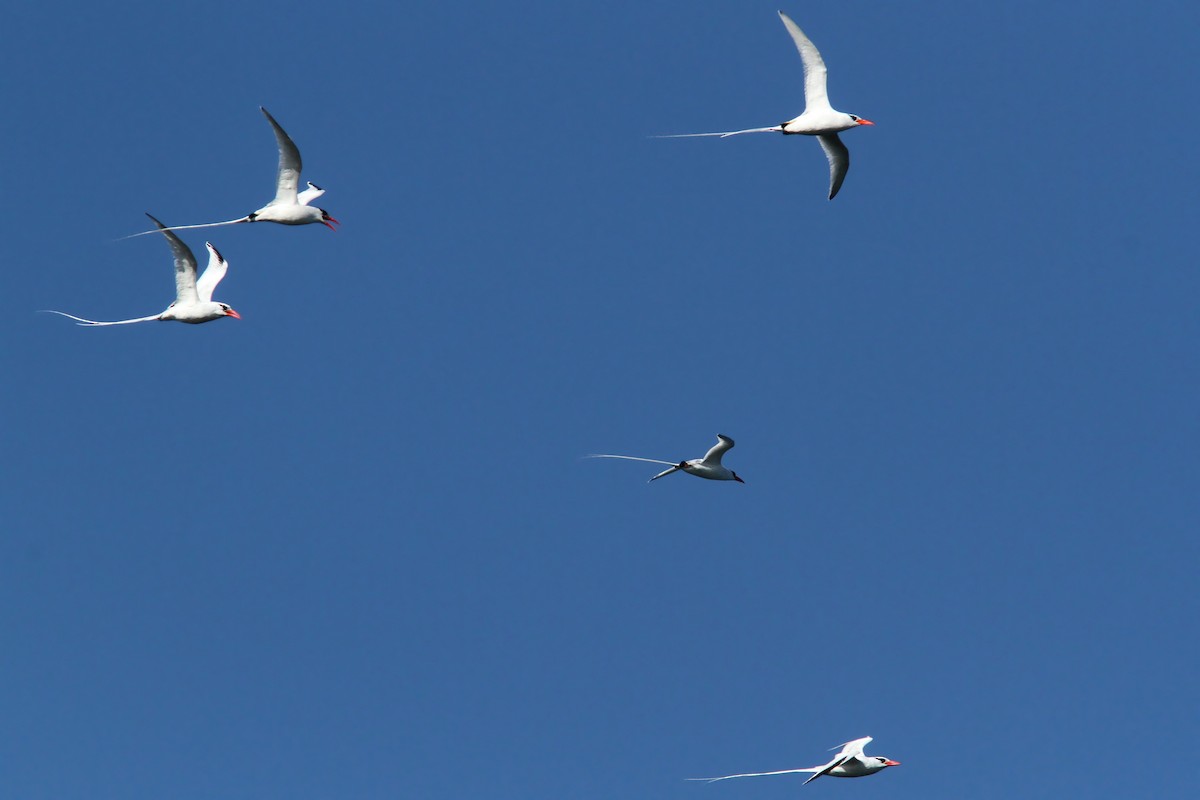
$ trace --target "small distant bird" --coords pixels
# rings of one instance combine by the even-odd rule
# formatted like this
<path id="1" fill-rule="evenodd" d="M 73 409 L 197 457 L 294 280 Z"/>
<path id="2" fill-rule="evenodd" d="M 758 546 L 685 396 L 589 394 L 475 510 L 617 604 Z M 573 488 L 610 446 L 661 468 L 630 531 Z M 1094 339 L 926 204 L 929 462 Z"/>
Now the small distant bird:
<path id="1" fill-rule="evenodd" d="M 871 120 L 834 110 L 827 97 L 827 69 L 819 51 L 791 18 L 779 10 L 779 16 L 792 37 L 802 59 L 805 77 L 805 108 L 802 114 L 788 121 L 775 126 L 725 132 L 674 135 L 655 138 L 725 137 L 754 132 L 780 132 L 784 134 L 796 134 L 815 135 L 823 148 L 830 166 L 829 200 L 833 199 L 840 189 L 848 171 L 850 159 L 848 150 L 838 136 L 838 132 L 861 126 L 875 125 Z"/>
<path id="2" fill-rule="evenodd" d="M 750 773 L 708 778 L 691 778 L 686 780 L 711 782 L 735 778 L 800 773 L 812 773 L 811 777 L 804 781 L 804 785 L 824 775 L 835 777 L 862 777 L 874 774 L 888 767 L 899 766 L 900 762 L 877 756 L 873 757 L 864 754 L 864 747 L 873 740 L 869 736 L 843 744 L 840 752 L 825 765 L 809 768 L 794 769 L 760 773 Z"/>
<path id="3" fill-rule="evenodd" d="M 227 262 L 211 243 L 205 243 L 210 255 L 209 263 L 203 274 L 197 279 L 197 262 L 190 248 L 156 218 L 146 213 L 164 234 L 174 254 L 177 298 L 163 313 L 140 318 L 117 321 L 92 321 L 59 311 L 46 311 L 74 319 L 79 325 L 96 326 L 118 325 L 161 320 L 171 320 L 194 324 L 206 322 L 225 316 L 241 319 L 240 315 L 227 304 L 212 301 L 213 290 L 226 274 Z"/>
<path id="4" fill-rule="evenodd" d="M 336 231 L 332 223 L 340 223 L 325 210 L 307 205 L 312 201 L 323 194 L 325 190 L 307 181 L 308 189 L 298 193 L 298 183 L 302 167 L 302 160 L 298 149 L 292 140 L 266 109 L 260 106 L 260 110 L 273 128 L 279 151 L 276 197 L 266 206 L 239 219 L 220 222 L 172 227 L 167 230 L 180 230 L 265 221 L 289 225 L 320 223 Z M 156 232 L 151 230 L 124 237 L 131 238 Z"/>
<path id="5" fill-rule="evenodd" d="M 735 445 L 734 439 L 718 434 L 718 443 L 711 448 L 702 459 L 694 459 L 677 463 L 666 461 L 621 455 L 607 454 L 588 454 L 588 458 L 613 458 L 640 461 L 670 465 L 670 468 L 652 477 L 648 483 L 680 470 L 699 477 L 714 480 L 732 480 L 741 483 L 745 483 L 735 472 L 721 465 L 722 455 Z"/>

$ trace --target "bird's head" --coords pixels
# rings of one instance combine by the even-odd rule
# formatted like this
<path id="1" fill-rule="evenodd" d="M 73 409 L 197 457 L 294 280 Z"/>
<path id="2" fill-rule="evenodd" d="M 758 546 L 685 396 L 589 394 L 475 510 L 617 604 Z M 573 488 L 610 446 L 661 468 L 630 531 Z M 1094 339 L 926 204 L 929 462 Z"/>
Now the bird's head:
<path id="1" fill-rule="evenodd" d="M 733 475 L 733 480 L 734 480 L 740 483 L 745 483 L 745 481 L 738 476 L 736 472 L 731 471 L 732 477 Z"/>
<path id="2" fill-rule="evenodd" d="M 340 224 L 338 220 L 334 218 L 324 209 L 318 209 L 321 214 L 321 223 L 332 230 L 337 231 L 333 224 Z"/>
<path id="3" fill-rule="evenodd" d="M 869 120 L 865 119 L 853 114 L 847 114 L 853 121 L 855 125 L 866 126 L 872 126 L 876 124 Z"/>
<path id="4" fill-rule="evenodd" d="M 875 761 L 879 763 L 878 770 L 886 767 L 899 766 L 900 762 L 882 757 L 873 757 Z"/>
<path id="5" fill-rule="evenodd" d="M 223 303 L 218 304 L 223 312 L 223 315 L 241 320 L 241 315 L 228 305 Z"/>

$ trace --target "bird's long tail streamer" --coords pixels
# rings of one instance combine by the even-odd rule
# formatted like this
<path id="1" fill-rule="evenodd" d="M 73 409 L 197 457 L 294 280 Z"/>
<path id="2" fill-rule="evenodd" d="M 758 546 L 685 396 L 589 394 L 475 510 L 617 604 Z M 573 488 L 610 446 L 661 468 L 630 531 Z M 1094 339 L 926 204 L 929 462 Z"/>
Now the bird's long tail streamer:
<path id="1" fill-rule="evenodd" d="M 106 326 L 136 323 L 147 321 L 154 321 L 159 319 L 159 315 L 154 315 L 140 318 L 116 321 L 95 321 L 82 318 L 63 312 L 55 310 L 41 310 L 41 313 L 51 313 L 59 315 L 75 320 L 78 325 L 89 326 Z"/>
<path id="2" fill-rule="evenodd" d="M 676 466 L 678 462 L 671 462 L 660 460 L 628 456 L 624 455 L 604 454 L 587 454 L 585 458 L 612 458 L 639 461 L 662 464 L 672 466 Z"/>
<path id="3" fill-rule="evenodd" d="M 251 220 L 249 215 L 238 219 L 227 221 L 211 223 L 180 226 L 171 226 L 160 229 L 149 230 L 121 237 L 118 241 L 159 232 L 163 230 L 173 231 L 221 226 L 250 222 Z"/>
<path id="4" fill-rule="evenodd" d="M 776 126 L 725 132 L 700 133 L 653 136 L 649 138 L 682 138 L 713 137 L 724 138 L 741 134 L 761 132 L 782 132 L 782 125 Z"/>

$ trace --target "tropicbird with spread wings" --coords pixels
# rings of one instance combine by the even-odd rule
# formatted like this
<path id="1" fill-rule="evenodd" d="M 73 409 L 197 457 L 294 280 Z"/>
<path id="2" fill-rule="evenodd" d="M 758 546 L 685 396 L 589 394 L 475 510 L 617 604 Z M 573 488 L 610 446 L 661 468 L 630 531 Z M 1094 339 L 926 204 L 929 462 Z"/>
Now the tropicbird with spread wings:
<path id="1" fill-rule="evenodd" d="M 609 454 L 588 454 L 588 458 L 611 458 L 640 461 L 669 465 L 670 468 L 650 478 L 648 483 L 677 471 L 683 471 L 698 477 L 714 480 L 729 480 L 745 483 L 734 471 L 723 466 L 721 462 L 723 454 L 734 446 L 734 440 L 726 436 L 718 434 L 718 442 L 701 458 L 677 462 L 679 463 L 646 458 Z"/>
<path id="2" fill-rule="evenodd" d="M 867 756 L 864 752 L 865 746 L 873 740 L 869 736 L 843 744 L 838 754 L 826 764 L 810 768 L 803 768 L 757 773 L 748 773 L 708 778 L 691 778 L 687 780 L 711 782 L 736 778 L 802 773 L 811 773 L 810 777 L 803 782 L 802 786 L 824 775 L 835 777 L 862 777 L 874 774 L 888 767 L 899 766 L 900 762 L 877 756 Z"/>
<path id="3" fill-rule="evenodd" d="M 176 300 L 160 314 L 139 318 L 116 321 L 93 321 L 59 311 L 46 311 L 74 319 L 79 325 L 92 326 L 103 326 L 129 324 L 150 321 L 166 321 L 171 320 L 194 324 L 206 322 L 225 316 L 241 319 L 240 315 L 227 304 L 212 301 L 213 290 L 226 274 L 227 262 L 212 244 L 205 242 L 210 256 L 206 270 L 197 279 L 197 262 L 190 248 L 156 218 L 147 213 L 148 217 L 155 223 L 166 238 L 173 252 L 177 293 Z"/>
<path id="4" fill-rule="evenodd" d="M 265 206 L 243 217 L 229 221 L 172 227 L 167 230 L 178 230 L 200 228 L 256 222 L 273 222 L 286 225 L 323 224 L 335 231 L 332 223 L 339 223 L 326 210 L 307 205 L 313 200 L 325 193 L 323 189 L 308 181 L 306 191 L 298 192 L 298 184 L 302 167 L 302 161 L 298 148 L 289 136 L 265 108 L 260 106 L 260 110 L 273 128 L 279 152 L 275 198 Z M 156 232 L 151 230 L 124 237 L 131 238 Z"/>
<path id="5" fill-rule="evenodd" d="M 833 110 L 827 96 L 827 70 L 819 50 L 789 16 L 780 11 L 779 16 L 792 38 L 802 58 L 805 80 L 805 109 L 799 116 L 775 126 L 714 133 L 680 134 L 655 138 L 727 137 L 741 134 L 761 132 L 780 132 L 784 134 L 800 134 L 816 136 L 826 155 L 830 168 L 829 200 L 833 199 L 839 191 L 848 171 L 850 159 L 848 150 L 838 136 L 838 132 L 861 126 L 872 126 L 873 122 L 855 115 Z"/>

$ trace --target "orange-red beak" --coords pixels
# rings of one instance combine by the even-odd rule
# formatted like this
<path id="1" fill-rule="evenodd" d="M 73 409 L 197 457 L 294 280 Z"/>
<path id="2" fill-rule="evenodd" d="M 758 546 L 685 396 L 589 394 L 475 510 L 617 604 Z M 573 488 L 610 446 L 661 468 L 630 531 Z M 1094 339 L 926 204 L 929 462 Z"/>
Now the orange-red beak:
<path id="1" fill-rule="evenodd" d="M 337 230 L 331 223 L 340 224 L 340 222 L 336 219 L 331 216 L 326 217 L 328 218 L 322 220 L 322 224 L 323 224 L 331 230 Z"/>
<path id="2" fill-rule="evenodd" d="M 241 318 L 240 314 L 231 308 L 226 311 L 226 316 L 232 317 L 240 320 Z"/>
<path id="3" fill-rule="evenodd" d="M 899 766 L 901 762 L 896 761 L 892 760 L 887 760 L 884 762 L 885 766 Z"/>
<path id="4" fill-rule="evenodd" d="M 860 118 L 856 124 L 859 125 L 865 125 L 872 126 L 876 124 L 869 120 Z"/>

